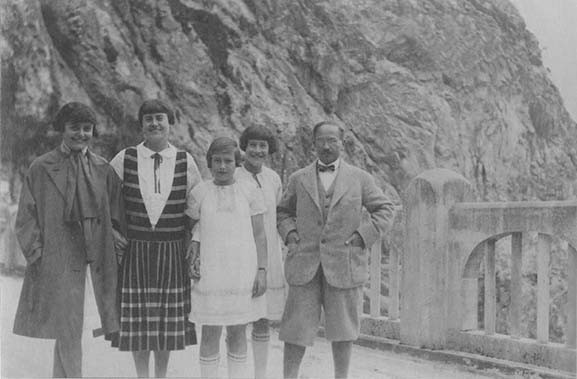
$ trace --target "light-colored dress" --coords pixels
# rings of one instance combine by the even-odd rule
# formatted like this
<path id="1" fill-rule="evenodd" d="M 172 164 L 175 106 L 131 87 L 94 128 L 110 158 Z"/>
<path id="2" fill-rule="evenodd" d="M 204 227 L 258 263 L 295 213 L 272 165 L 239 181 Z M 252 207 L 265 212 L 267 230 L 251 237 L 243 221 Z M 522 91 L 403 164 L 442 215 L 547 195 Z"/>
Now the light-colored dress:
<path id="1" fill-rule="evenodd" d="M 255 321 L 266 316 L 266 296 L 252 298 L 252 289 L 258 266 L 256 246 L 252 229 L 251 216 L 265 213 L 264 201 L 255 187 L 246 182 L 239 181 L 227 186 L 217 186 L 210 180 L 202 183 L 195 187 L 190 194 L 187 213 L 191 218 L 199 220 L 197 232 L 200 240 L 200 279 L 192 289 L 192 306 L 191 319 L 197 323 L 207 325 L 230 325 L 243 324 Z"/>
<path id="2" fill-rule="evenodd" d="M 276 207 L 282 195 L 282 183 L 280 178 L 277 173 L 268 167 L 262 166 L 262 171 L 255 175 L 242 167 L 236 168 L 235 177 L 240 181 L 247 181 L 257 186 L 265 200 L 266 210 L 264 217 L 264 223 L 267 242 L 268 261 L 267 276 L 267 290 L 265 294 L 267 301 L 267 318 L 270 320 L 281 320 L 285 303 L 285 282 L 283 269 L 281 240 L 276 227 Z"/>

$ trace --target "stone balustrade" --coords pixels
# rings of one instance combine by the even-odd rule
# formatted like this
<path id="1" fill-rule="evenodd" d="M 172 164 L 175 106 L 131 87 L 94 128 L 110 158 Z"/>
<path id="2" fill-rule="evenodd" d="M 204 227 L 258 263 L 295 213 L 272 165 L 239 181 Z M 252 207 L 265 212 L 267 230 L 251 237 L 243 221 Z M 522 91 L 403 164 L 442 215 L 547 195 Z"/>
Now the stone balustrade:
<path id="1" fill-rule="evenodd" d="M 468 181 L 458 174 L 443 168 L 424 172 L 413 180 L 405 192 L 403 208 L 404 244 L 401 251 L 397 246 L 377 244 L 371 248 L 371 278 L 369 287 L 370 313 L 363 318 L 362 333 L 395 339 L 406 345 L 431 349 L 449 349 L 572 372 L 576 372 L 577 303 L 577 202 L 523 202 L 479 203 L 471 202 L 472 188 Z M 549 336 L 551 243 L 553 239 L 560 240 L 567 257 L 566 273 L 568 290 L 565 311 L 564 344 L 551 342 Z M 537 323 L 534 340 L 522 334 L 522 270 L 524 258 L 529 256 L 531 250 L 536 257 L 537 293 L 536 309 Z M 509 292 L 511 297 L 507 317 L 509 328 L 505 333 L 497 333 L 496 245 L 507 247 L 511 276 Z M 381 314 L 381 269 L 387 270 L 389 295 L 387 299 L 387 317 Z M 479 321 L 479 280 L 484 277 L 483 316 Z M 388 265 L 381 266 L 381 256 L 385 252 L 388 256 Z M 383 245 L 389 250 L 382 252 Z"/>

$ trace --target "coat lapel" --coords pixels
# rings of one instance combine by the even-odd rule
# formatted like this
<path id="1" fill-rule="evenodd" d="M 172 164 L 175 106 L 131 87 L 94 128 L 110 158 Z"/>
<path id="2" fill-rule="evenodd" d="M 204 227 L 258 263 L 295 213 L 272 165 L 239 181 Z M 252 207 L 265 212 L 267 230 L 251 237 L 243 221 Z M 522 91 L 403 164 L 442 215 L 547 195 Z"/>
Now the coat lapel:
<path id="1" fill-rule="evenodd" d="M 308 193 L 319 210 L 321 210 L 320 205 L 319 199 L 317 178 L 316 169 L 316 161 L 307 167 L 304 175 L 304 179 L 302 182 L 303 186 Z"/>
<path id="2" fill-rule="evenodd" d="M 350 177 L 349 172 L 350 166 L 341 159 L 340 166 L 336 175 L 334 185 L 334 190 L 329 210 L 335 205 L 338 201 L 347 191 L 348 187 L 346 181 Z"/>
<path id="3" fill-rule="evenodd" d="M 44 162 L 45 168 L 49 176 L 63 197 L 66 198 L 66 189 L 67 181 L 68 167 L 63 155 L 57 148 L 50 157 Z"/>

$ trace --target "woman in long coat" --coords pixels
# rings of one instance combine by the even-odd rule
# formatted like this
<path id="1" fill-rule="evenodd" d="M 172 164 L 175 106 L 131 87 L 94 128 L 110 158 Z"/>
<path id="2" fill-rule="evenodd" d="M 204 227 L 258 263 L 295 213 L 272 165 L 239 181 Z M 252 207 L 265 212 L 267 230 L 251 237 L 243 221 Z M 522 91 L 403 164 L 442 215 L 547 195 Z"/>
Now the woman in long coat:
<path id="1" fill-rule="evenodd" d="M 14 334 L 37 338 L 56 339 L 54 354 L 54 377 L 80 377 L 82 373 L 81 341 L 83 325 L 85 285 L 88 265 L 90 270 L 97 305 L 104 333 L 119 330 L 119 321 L 116 304 L 117 263 L 115 253 L 115 242 L 121 246 L 122 237 L 113 228 L 113 222 L 119 230 L 123 229 L 123 211 L 120 180 L 107 161 L 88 150 L 88 145 L 95 131 L 96 118 L 91 108 L 79 103 L 68 103 L 59 111 L 54 122 L 55 130 L 62 132 L 63 142 L 59 147 L 39 157 L 32 163 L 22 189 L 16 223 L 16 231 L 27 265 L 23 286 L 14 324 Z"/>

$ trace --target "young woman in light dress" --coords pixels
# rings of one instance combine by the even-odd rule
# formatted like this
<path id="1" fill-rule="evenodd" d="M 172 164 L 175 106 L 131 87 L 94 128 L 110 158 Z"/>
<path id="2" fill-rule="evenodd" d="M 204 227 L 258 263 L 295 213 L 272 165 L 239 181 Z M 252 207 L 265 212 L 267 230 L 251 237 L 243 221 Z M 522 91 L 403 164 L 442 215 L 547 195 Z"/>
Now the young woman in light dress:
<path id="1" fill-rule="evenodd" d="M 267 303 L 267 316 L 253 323 L 252 336 L 252 342 L 255 371 L 255 379 L 267 378 L 267 367 L 270 333 L 269 320 L 278 321 L 282 318 L 285 302 L 285 281 L 283 273 L 281 244 L 276 225 L 276 206 L 282 195 L 282 183 L 278 174 L 264 165 L 270 154 L 276 153 L 277 147 L 277 141 L 269 130 L 261 126 L 250 126 L 243 131 L 239 141 L 240 148 L 245 152 L 245 158 L 242 166 L 236 169 L 236 179 L 240 181 L 247 181 L 257 186 L 265 201 L 266 209 L 264 216 L 264 223 L 267 242 L 268 261 L 267 274 L 267 290 L 265 294 Z"/>

